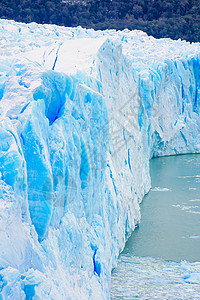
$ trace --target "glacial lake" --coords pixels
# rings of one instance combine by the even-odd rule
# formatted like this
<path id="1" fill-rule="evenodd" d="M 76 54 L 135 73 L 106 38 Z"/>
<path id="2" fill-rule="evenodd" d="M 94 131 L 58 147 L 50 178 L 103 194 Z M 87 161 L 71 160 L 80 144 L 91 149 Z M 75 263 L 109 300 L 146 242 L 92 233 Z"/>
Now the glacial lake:
<path id="1" fill-rule="evenodd" d="M 200 189 L 200 155 L 194 154 L 192 155 L 185 155 L 171 156 L 152 159 L 150 162 L 151 184 L 152 188 L 142 201 L 141 206 L 141 222 L 139 226 L 132 234 L 128 241 L 124 250 L 119 258 L 118 265 L 112 272 L 112 288 L 111 299 L 191 299 L 200 299 Z"/>

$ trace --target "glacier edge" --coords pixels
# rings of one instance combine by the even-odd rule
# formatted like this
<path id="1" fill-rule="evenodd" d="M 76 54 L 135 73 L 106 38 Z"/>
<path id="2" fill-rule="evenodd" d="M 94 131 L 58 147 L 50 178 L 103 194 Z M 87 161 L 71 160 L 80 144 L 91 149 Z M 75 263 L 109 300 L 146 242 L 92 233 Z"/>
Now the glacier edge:
<path id="1" fill-rule="evenodd" d="M 200 121 L 199 116 L 200 96 L 200 45 L 165 39 L 157 40 L 141 32 L 126 30 L 122 32 L 111 31 L 97 32 L 80 28 L 64 28 L 52 25 L 22 24 L 11 21 L 0 20 L 1 33 L 2 37 L 0 61 L 0 203 L 0 294 L 2 298 L 27 299 L 109 299 L 110 291 L 110 273 L 126 240 L 140 220 L 139 204 L 150 188 L 149 159 L 156 156 L 200 152 Z M 26 36 L 26 43 L 22 42 Z"/>

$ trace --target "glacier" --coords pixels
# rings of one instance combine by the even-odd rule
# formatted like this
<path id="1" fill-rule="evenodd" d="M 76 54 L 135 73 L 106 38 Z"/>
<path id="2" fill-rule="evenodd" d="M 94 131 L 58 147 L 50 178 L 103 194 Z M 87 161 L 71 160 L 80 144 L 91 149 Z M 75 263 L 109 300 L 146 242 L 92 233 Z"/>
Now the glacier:
<path id="1" fill-rule="evenodd" d="M 156 156 L 200 152 L 200 44 L 178 40 L 164 39 L 157 40 L 140 31 L 116 30 L 95 31 L 91 29 L 58 27 L 54 25 L 24 24 L 6 20 L 0 20 L 0 218 L 0 299 L 110 299 L 111 271 L 116 264 L 118 255 L 123 249 L 126 241 L 140 220 L 140 203 L 150 188 L 149 160 Z"/>

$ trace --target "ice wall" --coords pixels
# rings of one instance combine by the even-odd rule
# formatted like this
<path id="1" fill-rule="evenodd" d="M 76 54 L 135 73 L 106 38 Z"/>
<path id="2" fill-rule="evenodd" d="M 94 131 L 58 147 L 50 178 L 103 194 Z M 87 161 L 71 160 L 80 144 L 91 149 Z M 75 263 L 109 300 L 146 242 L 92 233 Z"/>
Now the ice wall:
<path id="1" fill-rule="evenodd" d="M 139 203 L 150 188 L 149 159 L 158 155 L 200 152 L 200 122 L 199 117 L 200 95 L 200 45 L 166 39 L 157 40 L 139 31 L 96 31 L 79 28 L 67 28 L 50 25 L 22 24 L 11 21 L 0 20 L 0 186 L 0 294 L 2 299 L 84 299 L 109 299 L 110 291 L 110 273 L 119 253 L 123 248 L 127 238 L 140 220 Z"/>

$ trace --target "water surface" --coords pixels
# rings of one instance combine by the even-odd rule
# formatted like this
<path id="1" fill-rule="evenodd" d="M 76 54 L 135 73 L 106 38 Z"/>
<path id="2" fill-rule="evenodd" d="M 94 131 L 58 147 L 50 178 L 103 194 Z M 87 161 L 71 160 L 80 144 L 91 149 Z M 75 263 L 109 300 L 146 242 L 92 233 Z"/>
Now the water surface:
<path id="1" fill-rule="evenodd" d="M 150 168 L 152 183 L 152 187 L 149 193 L 144 199 L 141 205 L 141 223 L 138 229 L 135 230 L 127 242 L 126 246 L 119 259 L 118 266 L 112 271 L 112 299 L 200 299 L 200 189 L 200 155 L 182 155 L 158 158 L 150 160 Z"/>
<path id="2" fill-rule="evenodd" d="M 188 261 L 200 261 L 200 155 L 183 155 L 179 156 L 163 157 L 154 159 L 150 161 L 150 167 L 152 183 L 152 187 L 150 193 L 145 197 L 141 206 L 141 223 L 138 229 L 137 228 L 128 241 L 125 249 L 123 253 L 131 253 L 138 256 L 146 256 L 159 257 L 167 260 L 180 261 L 184 259 Z"/>

